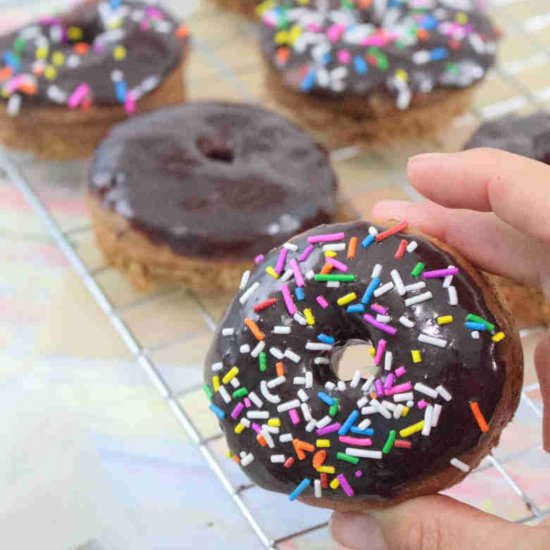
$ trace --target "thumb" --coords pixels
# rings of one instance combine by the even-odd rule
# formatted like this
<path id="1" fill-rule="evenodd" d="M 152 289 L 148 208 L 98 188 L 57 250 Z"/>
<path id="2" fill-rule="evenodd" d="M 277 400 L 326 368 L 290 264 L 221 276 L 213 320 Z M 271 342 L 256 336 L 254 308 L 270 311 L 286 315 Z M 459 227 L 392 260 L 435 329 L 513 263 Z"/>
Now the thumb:
<path id="1" fill-rule="evenodd" d="M 541 393 L 544 405 L 543 428 L 543 442 L 545 450 L 550 452 L 550 331 L 547 331 L 540 339 L 535 350 L 535 364 L 541 388 Z"/>
<path id="2" fill-rule="evenodd" d="M 550 527 L 533 527 L 513 524 L 485 513 L 443 495 L 416 498 L 391 508 L 370 510 L 366 513 L 334 513 L 331 522 L 332 535 L 338 542 L 351 550 L 458 550 L 482 548 L 505 550 L 548 550 L 550 546 Z"/>

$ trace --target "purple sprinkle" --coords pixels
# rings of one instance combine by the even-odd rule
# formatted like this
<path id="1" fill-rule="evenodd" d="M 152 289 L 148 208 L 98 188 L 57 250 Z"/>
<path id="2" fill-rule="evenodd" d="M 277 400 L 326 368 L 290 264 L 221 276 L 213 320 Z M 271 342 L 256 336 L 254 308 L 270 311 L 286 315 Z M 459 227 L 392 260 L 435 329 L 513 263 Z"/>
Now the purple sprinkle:
<path id="1" fill-rule="evenodd" d="M 287 249 L 283 247 L 280 253 L 274 269 L 276 273 L 280 275 L 282 272 L 284 268 L 288 251 Z"/>
<path id="2" fill-rule="evenodd" d="M 375 386 L 378 397 L 382 397 L 384 395 L 384 391 L 382 383 L 378 378 L 375 382 Z"/>
<path id="3" fill-rule="evenodd" d="M 413 389 L 411 382 L 408 382 L 394 386 L 391 388 L 386 390 L 385 393 L 387 395 L 394 395 L 399 393 L 403 393 L 409 391 Z"/>
<path id="4" fill-rule="evenodd" d="M 305 262 L 308 259 L 310 255 L 313 251 L 314 250 L 314 246 L 312 245 L 308 245 L 302 253 L 299 258 L 300 263 L 301 262 Z"/>
<path id="5" fill-rule="evenodd" d="M 361 478 L 363 476 L 363 472 L 360 470 L 356 470 L 355 473 L 355 477 L 357 478 Z"/>
<path id="6" fill-rule="evenodd" d="M 384 315 L 387 314 L 388 310 L 388 308 L 386 307 L 384 307 L 378 304 L 373 304 L 372 306 L 371 304 L 371 309 L 377 313 Z"/>
<path id="7" fill-rule="evenodd" d="M 254 430 L 255 432 L 259 434 L 261 432 L 261 428 L 258 424 L 254 422 L 251 426 Z"/>
<path id="8" fill-rule="evenodd" d="M 344 232 L 337 233 L 320 235 L 316 235 L 308 237 L 308 243 L 313 244 L 321 243 L 326 242 L 332 242 L 342 240 L 346 237 Z"/>
<path id="9" fill-rule="evenodd" d="M 382 339 L 378 342 L 376 353 L 374 359 L 375 366 L 376 365 L 380 365 L 382 360 L 383 355 L 385 351 L 387 343 L 386 340 Z"/>
<path id="10" fill-rule="evenodd" d="M 391 388 L 394 382 L 395 378 L 395 374 L 391 373 L 387 376 L 385 383 L 384 384 L 384 388 L 387 390 Z"/>
<path id="11" fill-rule="evenodd" d="M 289 415 L 292 422 L 295 425 L 300 423 L 300 418 L 296 410 L 297 409 L 292 409 L 289 411 Z"/>
<path id="12" fill-rule="evenodd" d="M 260 264 L 265 258 L 266 257 L 262 254 L 260 254 L 255 257 L 254 261 L 256 265 Z"/>
<path id="13" fill-rule="evenodd" d="M 340 474 L 336 476 L 340 483 L 340 485 L 346 494 L 350 497 L 354 495 L 354 491 L 345 477 L 344 474 Z"/>
<path id="14" fill-rule="evenodd" d="M 396 369 L 395 373 L 397 377 L 400 377 L 406 374 L 406 369 L 404 366 L 400 366 L 400 367 Z"/>
<path id="15" fill-rule="evenodd" d="M 328 301 L 322 296 L 320 295 L 316 297 L 316 299 L 317 303 L 324 309 L 328 308 L 329 304 Z"/>
<path id="16" fill-rule="evenodd" d="M 285 284 L 282 288 L 281 291 L 283 295 L 283 299 L 288 312 L 292 317 L 297 311 L 297 309 L 292 298 L 289 287 Z"/>
<path id="17" fill-rule="evenodd" d="M 339 430 L 342 424 L 338 423 L 334 423 L 317 430 L 316 431 L 317 435 L 322 436 Z"/>
<path id="18" fill-rule="evenodd" d="M 423 409 L 427 407 L 428 403 L 423 399 L 417 403 L 417 405 L 419 409 Z"/>
<path id="19" fill-rule="evenodd" d="M 294 275 L 295 281 L 297 286 L 299 287 L 303 287 L 305 283 L 297 261 L 295 259 L 291 259 L 289 263 Z"/>
<path id="20" fill-rule="evenodd" d="M 422 273 L 422 278 L 427 279 L 439 278 L 443 278 L 449 276 L 457 275 L 459 272 L 459 268 L 455 267 L 425 272 Z"/>
<path id="21" fill-rule="evenodd" d="M 249 398 L 245 396 L 244 401 L 246 408 L 250 408 L 251 406 L 251 402 Z"/>
<path id="22" fill-rule="evenodd" d="M 328 263 L 338 270 L 342 272 L 347 272 L 348 270 L 348 266 L 337 260 L 333 258 L 327 258 L 327 263 Z"/>
<path id="23" fill-rule="evenodd" d="M 242 402 L 239 402 L 234 408 L 232 412 L 231 413 L 231 417 L 236 420 L 244 408 L 244 406 Z"/>
<path id="24" fill-rule="evenodd" d="M 378 321 L 370 314 L 365 314 L 363 317 L 366 321 L 376 328 L 393 336 L 397 333 L 397 329 L 393 327 Z"/>

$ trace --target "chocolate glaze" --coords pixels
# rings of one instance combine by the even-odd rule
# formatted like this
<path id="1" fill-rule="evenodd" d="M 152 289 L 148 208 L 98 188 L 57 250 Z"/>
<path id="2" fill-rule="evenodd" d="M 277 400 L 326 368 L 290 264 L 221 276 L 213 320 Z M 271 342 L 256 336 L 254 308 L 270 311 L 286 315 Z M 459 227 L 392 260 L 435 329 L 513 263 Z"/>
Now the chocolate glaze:
<path id="1" fill-rule="evenodd" d="M 305 4 L 296 0 L 278 0 L 273 7 L 263 11 L 261 30 L 261 45 L 266 60 L 290 89 L 328 98 L 340 98 L 344 96 L 362 96 L 377 93 L 394 98 L 399 108 L 407 108 L 415 94 L 429 92 L 435 88 L 465 88 L 479 81 L 495 61 L 496 35 L 493 25 L 485 13 L 478 9 L 475 0 L 437 0 L 425 3 L 426 7 L 417 2 L 404 1 L 372 2 L 368 8 L 359 8 L 354 0 L 347 2 L 352 8 L 347 7 L 339 0 L 311 0 Z M 278 57 L 284 48 L 289 48 L 288 59 Z M 416 39 L 417 32 L 425 32 L 428 38 Z M 398 78 L 405 71 L 406 79 Z M 382 63 L 376 62 L 376 57 L 382 58 Z M 366 68 L 358 67 L 357 60 Z"/>
<path id="2" fill-rule="evenodd" d="M 158 86 L 164 77 L 178 65 L 188 45 L 188 37 L 178 38 L 176 32 L 178 25 L 175 19 L 161 7 L 143 2 L 123 0 L 117 9 L 111 10 L 109 2 L 88 2 L 78 5 L 71 11 L 59 16 L 43 18 L 16 31 L 0 37 L 0 70 L 7 65 L 2 57 L 7 51 L 14 52 L 14 41 L 19 37 L 28 36 L 24 49 L 19 53 L 20 66 L 16 74 L 24 76 L 37 84 L 37 93 L 33 95 L 23 95 L 24 103 L 53 104 L 66 103 L 54 98 L 68 96 L 82 83 L 88 84 L 91 90 L 90 96 L 94 104 L 109 105 L 120 103 L 112 78 L 113 70 L 121 71 L 128 90 L 133 92 L 136 99 Z M 58 75 L 54 79 L 33 75 L 33 66 L 36 62 L 36 52 L 42 41 L 49 46 L 49 55 L 44 66 L 53 65 L 52 54 L 57 51 L 64 55 L 65 61 L 61 66 L 54 65 Z M 83 37 L 76 41 L 67 37 L 67 30 L 71 27 L 79 27 L 83 32 Z M 115 60 L 113 54 L 115 47 L 126 47 L 127 55 L 123 60 Z M 76 42 L 83 42 L 90 47 L 85 55 L 77 55 L 74 49 Z M 121 23 L 114 30 L 107 27 L 109 19 L 117 20 Z M 62 36 L 60 43 L 51 37 L 58 28 Z M 69 58 L 76 60 L 77 66 L 70 66 Z M 52 96 L 51 87 L 58 88 L 58 93 Z M 8 83 L 0 80 L 5 87 Z M 118 35 L 118 39 L 108 39 Z"/>
<path id="3" fill-rule="evenodd" d="M 395 289 L 371 301 L 389 308 L 390 324 L 398 329 L 396 336 L 390 336 L 366 323 L 360 314 L 348 314 L 345 307 L 336 305 L 336 299 L 350 292 L 356 292 L 359 301 L 371 279 L 372 267 L 379 262 L 383 267 L 381 277 L 382 285 L 391 280 L 390 271 L 397 268 L 405 285 L 424 280 L 411 277 L 411 271 L 419 261 L 426 263 L 426 270 L 445 269 L 455 261 L 451 255 L 441 250 L 428 240 L 415 235 L 397 234 L 364 250 L 359 244 L 355 260 L 346 260 L 346 253 L 338 252 L 338 258 L 349 266 L 349 273 L 358 275 L 357 282 L 341 283 L 340 288 L 327 288 L 325 283 L 305 280 L 305 301 L 294 300 L 300 312 L 311 307 L 315 320 L 314 326 L 301 326 L 288 316 L 280 291 L 283 283 L 266 274 L 265 267 L 275 265 L 280 249 L 272 250 L 251 275 L 247 288 L 260 281 L 260 288 L 241 306 L 238 295 L 223 317 L 206 360 L 204 381 L 212 387 L 212 375 L 220 375 L 220 381 L 233 365 L 239 368 L 238 379 L 241 385 L 254 392 L 265 402 L 262 408 L 281 420 L 280 432 L 313 444 L 320 438 L 315 431 L 307 432 L 301 410 L 299 424 L 293 425 L 287 412 L 277 412 L 277 406 L 266 401 L 260 390 L 260 381 L 274 379 L 276 359 L 267 351 L 273 346 L 283 351 L 289 348 L 302 358 L 297 364 L 284 357 L 287 382 L 270 390 L 285 402 L 296 398 L 296 391 L 302 386 L 293 384 L 293 379 L 310 371 L 313 375 L 313 387 L 306 390 L 313 419 L 320 419 L 328 413 L 328 406 L 316 397 L 320 390 L 340 400 L 340 409 L 334 420 L 342 423 L 356 407 L 356 401 L 364 395 L 361 384 L 343 391 L 325 389 L 325 382 L 338 380 L 334 363 L 342 348 L 356 340 L 370 342 L 376 347 L 380 338 L 386 339 L 393 354 L 392 373 L 400 365 L 406 366 L 407 372 L 399 381 L 421 382 L 433 388 L 441 384 L 452 394 L 452 400 L 434 399 L 414 391 L 415 405 L 404 418 L 387 420 L 378 414 L 369 415 L 375 432 L 370 450 L 381 450 L 391 429 L 399 430 L 423 420 L 425 414 L 415 404 L 421 399 L 444 405 L 439 422 L 428 437 L 417 433 L 407 439 L 413 443 L 411 449 L 395 448 L 381 460 L 362 458 L 357 466 L 336 459 L 336 453 L 350 446 L 340 442 L 336 431 L 322 437 L 331 440 L 326 463 L 336 466 L 336 474 L 343 473 L 355 492 L 354 499 L 387 499 L 397 496 L 409 485 L 446 469 L 451 458 L 458 457 L 476 446 L 482 435 L 469 407 L 470 400 L 477 401 L 489 424 L 502 393 L 507 362 L 487 331 L 476 341 L 464 324 L 467 313 L 474 313 L 493 323 L 494 318 L 483 299 L 480 290 L 468 274 L 461 272 L 451 281 L 458 293 L 458 306 L 449 306 L 448 290 L 442 286 L 443 279 L 425 280 L 428 289 L 407 293 L 406 298 L 430 290 L 434 298 L 414 306 L 405 307 L 404 300 Z M 256 441 L 256 432 L 249 427 L 238 436 L 234 430 L 237 422 L 229 416 L 238 399 L 226 404 L 218 391 L 212 401 L 226 413 L 221 425 L 232 453 L 253 452 L 254 461 L 243 469 L 255 483 L 267 489 L 289 494 L 305 478 L 318 479 L 319 475 L 312 466 L 311 454 L 288 469 L 269 460 L 272 453 L 296 457 L 291 443 L 281 443 L 274 433 L 275 449 L 264 448 Z M 307 244 L 307 236 L 345 231 L 347 244 L 353 235 L 361 242 L 367 234 L 368 223 L 360 221 L 349 224 L 322 226 L 292 239 L 299 249 L 296 253 L 289 251 L 289 258 L 298 257 Z M 264 375 L 259 371 L 258 360 L 239 350 L 243 343 L 255 347 L 258 342 L 242 322 L 247 317 L 255 321 L 266 336 L 267 370 Z M 332 353 L 305 350 L 306 341 L 316 342 L 321 332 L 337 339 Z M 300 264 L 302 273 L 312 270 L 318 274 L 325 262 L 322 247 L 318 245 L 307 260 Z M 402 238 L 418 242 L 418 248 L 398 261 L 393 257 Z M 420 332 L 444 338 L 449 342 L 444 349 L 421 343 L 417 339 Z M 255 305 L 271 297 L 279 299 L 277 304 L 257 313 L 252 310 Z M 323 491 L 323 499 L 349 499 L 340 489 Z M 290 325 L 293 331 L 288 335 L 271 333 L 273 325 Z M 413 329 L 404 328 L 397 320 L 403 314 L 417 323 Z M 312 360 L 319 355 L 332 358 L 332 365 L 315 365 Z M 453 314 L 454 323 L 438 326 L 436 317 Z M 421 350 L 422 363 L 412 365 L 411 349 Z M 315 300 L 322 294 L 331 305 L 323 310 Z M 234 336 L 222 336 L 221 330 L 228 327 L 236 329 Z M 214 371 L 211 366 L 220 361 L 224 363 L 222 371 Z M 293 294 L 296 284 L 292 278 L 288 283 Z M 380 377 L 385 381 L 389 372 L 382 370 Z M 360 479 L 354 476 L 359 468 L 364 473 Z M 227 383 L 229 394 L 235 389 Z M 310 485 L 305 494 L 313 493 Z"/>
<path id="4" fill-rule="evenodd" d="M 480 147 L 490 147 L 500 149 L 550 164 L 550 114 L 540 112 L 525 116 L 510 115 L 501 119 L 483 124 L 473 135 L 465 145 L 463 149 L 470 149 Z"/>
<path id="5" fill-rule="evenodd" d="M 166 243 L 177 253 L 215 258 L 240 258 L 248 260 L 257 254 L 283 242 L 297 232 L 330 220 L 335 209 L 336 181 L 325 151 L 306 134 L 280 116 L 257 106 L 212 102 L 195 102 L 140 116 L 117 125 L 98 149 L 91 169 L 89 190 L 104 207 L 123 216 L 155 243 Z"/>

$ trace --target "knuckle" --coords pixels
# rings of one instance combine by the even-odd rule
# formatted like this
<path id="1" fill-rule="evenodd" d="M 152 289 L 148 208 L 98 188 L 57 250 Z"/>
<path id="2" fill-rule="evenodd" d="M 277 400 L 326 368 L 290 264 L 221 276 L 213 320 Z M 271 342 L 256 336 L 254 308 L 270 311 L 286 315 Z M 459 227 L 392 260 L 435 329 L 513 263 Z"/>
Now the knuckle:
<path id="1" fill-rule="evenodd" d="M 430 519 L 424 518 L 414 522 L 409 527 L 403 545 L 399 550 L 443 550 L 441 528 L 440 523 L 437 518 Z"/>

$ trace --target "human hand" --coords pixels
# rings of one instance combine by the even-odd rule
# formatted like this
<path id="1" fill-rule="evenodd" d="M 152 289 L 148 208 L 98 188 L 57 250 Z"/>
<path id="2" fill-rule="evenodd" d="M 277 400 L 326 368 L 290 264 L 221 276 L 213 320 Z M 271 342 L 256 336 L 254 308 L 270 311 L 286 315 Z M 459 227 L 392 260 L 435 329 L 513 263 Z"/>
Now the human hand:
<path id="1" fill-rule="evenodd" d="M 474 264 L 483 269 L 541 289 L 550 299 L 550 166 L 498 150 L 477 149 L 451 154 L 433 154 L 414 157 L 408 163 L 408 178 L 413 185 L 429 202 L 384 201 L 375 205 L 372 216 L 376 219 L 407 219 L 411 225 L 451 245 Z M 334 538 L 349 549 L 360 550 L 461 550 L 467 548 L 480 548 L 504 550 L 550 550 L 550 526 L 531 527 L 510 523 L 443 496 L 437 495 L 414 499 L 391 508 L 371 510 L 364 514 L 334 514 L 330 525 Z M 545 449 L 550 452 L 550 332 L 546 332 L 538 343 L 535 353 L 535 361 L 544 403 L 543 433 Z"/>

